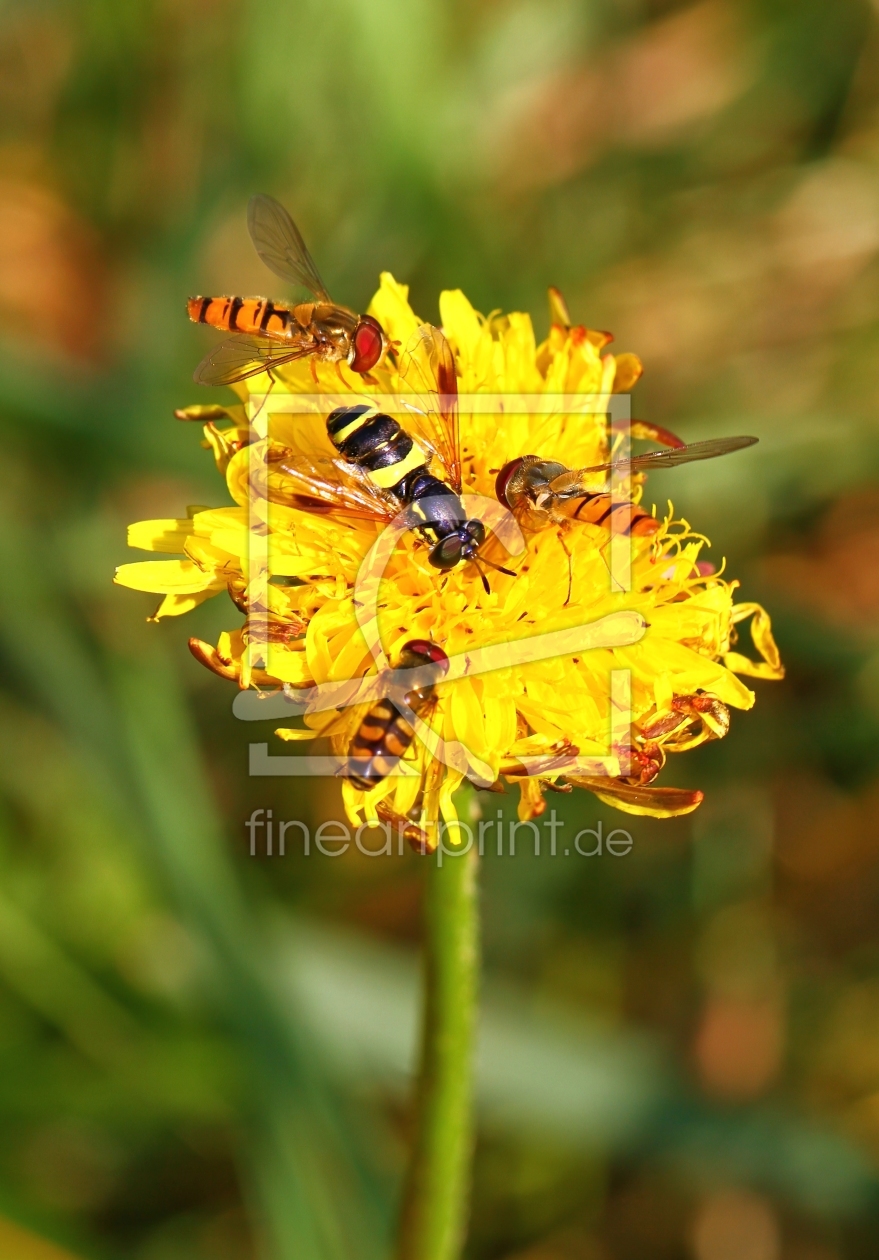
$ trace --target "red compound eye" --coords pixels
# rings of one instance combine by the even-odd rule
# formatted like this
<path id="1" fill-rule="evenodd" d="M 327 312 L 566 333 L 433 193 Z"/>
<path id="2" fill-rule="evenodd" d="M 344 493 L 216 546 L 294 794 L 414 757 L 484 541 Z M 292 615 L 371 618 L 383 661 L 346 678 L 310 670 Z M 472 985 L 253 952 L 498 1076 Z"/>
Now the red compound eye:
<path id="1" fill-rule="evenodd" d="M 496 496 L 499 502 L 507 506 L 511 506 L 508 502 L 506 496 L 506 490 L 513 475 L 517 472 L 523 461 L 521 457 L 508 462 L 503 466 L 496 476 L 495 489 Z"/>
<path id="2" fill-rule="evenodd" d="M 441 665 L 443 674 L 448 670 L 448 658 L 443 649 L 433 642 L 426 640 L 413 640 L 407 642 L 402 649 L 402 655 L 411 655 L 421 658 L 427 663 Z"/>
<path id="3" fill-rule="evenodd" d="M 383 353 L 385 342 L 384 333 L 379 323 L 371 316 L 363 316 L 357 326 L 352 339 L 352 350 L 349 360 L 349 365 L 354 372 L 367 373 L 377 364 Z"/>

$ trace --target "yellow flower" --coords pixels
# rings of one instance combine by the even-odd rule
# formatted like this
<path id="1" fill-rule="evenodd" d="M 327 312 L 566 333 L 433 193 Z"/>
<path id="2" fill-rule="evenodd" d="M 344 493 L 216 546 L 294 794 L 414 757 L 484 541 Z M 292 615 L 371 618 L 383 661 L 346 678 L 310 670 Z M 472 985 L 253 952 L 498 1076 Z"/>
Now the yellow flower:
<path id="1" fill-rule="evenodd" d="M 342 794 L 351 820 L 410 819 L 426 848 L 434 846 L 437 816 L 455 822 L 452 794 L 475 765 L 483 781 L 520 783 L 520 818 L 542 812 L 544 787 L 584 786 L 617 808 L 661 817 L 691 811 L 702 793 L 656 787 L 653 782 L 668 756 L 726 734 L 729 706 L 748 710 L 756 698 L 737 675 L 779 679 L 783 673 L 766 613 L 755 604 L 734 604 L 736 584 L 698 564 L 706 540 L 669 515 L 652 535 L 632 538 L 630 590 L 612 582 L 608 565 L 609 532 L 601 526 L 576 522 L 526 533 L 524 553 L 497 558 L 516 575 L 493 574 L 487 592 L 473 563 L 437 573 L 416 531 L 401 533 L 384 571 L 376 613 L 379 640 L 392 665 L 410 639 L 432 639 L 451 658 L 465 660 L 476 651 L 577 628 L 623 612 L 640 615 L 647 627 L 637 641 L 519 661 L 514 650 L 498 667 L 441 680 L 427 722 L 438 738 L 465 750 L 466 764 L 436 760 L 436 748 L 416 738 L 402 760 L 412 773 L 388 776 L 366 793 L 345 779 Z M 334 456 L 322 415 L 281 409 L 283 395 L 364 394 L 364 378 L 303 360 L 281 369 L 259 414 L 248 420 L 247 400 L 270 389 L 265 375 L 235 387 L 242 404 L 187 409 L 180 417 L 200 420 L 235 506 L 193 511 L 188 519 L 140 522 L 129 529 L 130 545 L 178 557 L 121 566 L 115 579 L 123 585 L 165 595 L 155 617 L 179 614 L 226 589 L 245 618 L 214 645 L 190 641 L 199 660 L 244 688 L 297 690 L 361 677 L 377 669 L 353 599 L 359 571 L 382 529 L 371 521 L 300 511 L 254 492 L 251 468 L 279 447 L 313 456 Z M 440 296 L 441 326 L 456 356 L 464 493 L 494 498 L 496 471 L 514 457 L 533 453 L 575 469 L 597 465 L 608 459 L 607 397 L 630 389 L 641 373 L 636 356 L 605 353 L 610 336 L 570 326 L 559 294 L 550 293 L 554 322 L 547 340 L 537 346 L 528 314 L 482 317 L 459 290 Z M 357 704 L 343 709 L 313 707 L 302 728 L 281 728 L 282 739 L 328 736 L 335 753 L 346 756 L 369 705 Z M 370 308 L 393 342 L 404 347 L 422 323 L 410 308 L 407 288 L 385 273 Z M 594 412 L 521 414 L 475 407 L 473 395 L 595 395 Z M 612 674 L 629 670 L 632 758 L 609 742 L 614 708 Z M 407 392 L 393 354 L 372 375 L 369 394 Z M 734 651 L 737 625 L 749 617 L 759 662 Z M 588 759 L 605 759 L 603 776 L 583 768 Z M 643 477 L 626 482 L 634 502 L 640 499 Z M 254 571 L 254 537 L 266 554 Z"/>

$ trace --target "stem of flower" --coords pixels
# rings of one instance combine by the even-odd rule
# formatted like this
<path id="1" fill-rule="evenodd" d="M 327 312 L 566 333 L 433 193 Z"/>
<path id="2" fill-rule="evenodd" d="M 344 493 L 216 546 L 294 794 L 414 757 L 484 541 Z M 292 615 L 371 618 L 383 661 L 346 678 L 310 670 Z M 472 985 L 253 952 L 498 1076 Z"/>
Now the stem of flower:
<path id="1" fill-rule="evenodd" d="M 397 1260 L 456 1260 L 463 1244 L 469 1197 L 470 1169 L 473 1140 L 472 1105 L 472 1066 L 478 969 L 477 855 L 475 851 L 449 855 L 448 849 L 428 859 L 425 917 L 425 1004 L 413 1143 L 401 1214 Z"/>

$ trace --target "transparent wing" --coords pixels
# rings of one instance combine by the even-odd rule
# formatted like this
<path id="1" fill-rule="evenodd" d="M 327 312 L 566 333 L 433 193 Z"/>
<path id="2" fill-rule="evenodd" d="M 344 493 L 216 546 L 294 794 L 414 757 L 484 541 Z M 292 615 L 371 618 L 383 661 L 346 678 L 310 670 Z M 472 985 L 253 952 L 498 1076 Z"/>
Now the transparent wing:
<path id="1" fill-rule="evenodd" d="M 251 481 L 256 492 L 273 502 L 311 513 L 330 514 L 388 522 L 398 514 L 399 507 L 377 487 L 357 468 L 329 457 L 310 457 L 283 448 L 269 449 L 264 464 L 252 474 Z"/>
<path id="2" fill-rule="evenodd" d="M 319 300 L 330 301 L 329 296 L 301 235 L 292 218 L 285 208 L 272 197 L 262 194 L 251 197 L 248 207 L 248 228 L 257 253 L 270 270 L 289 283 L 304 286 Z"/>
<path id="3" fill-rule="evenodd" d="M 229 385 L 295 360 L 311 352 L 311 347 L 295 346 L 257 335 L 241 334 L 228 339 L 217 346 L 201 361 L 194 374 L 194 379 L 197 383 L 214 386 Z"/>
<path id="4" fill-rule="evenodd" d="M 453 351 L 441 330 L 429 324 L 423 324 L 413 334 L 400 358 L 400 373 L 408 389 L 416 397 L 409 411 L 406 426 L 414 436 L 438 458 L 444 467 L 446 479 L 457 494 L 461 489 L 461 465 L 459 435 L 457 378 Z"/>
<path id="5" fill-rule="evenodd" d="M 550 482 L 549 488 L 553 493 L 574 495 L 584 482 L 593 481 L 599 475 L 613 470 L 622 475 L 650 470 L 670 468 L 691 462 L 718 457 L 754 445 L 759 439 L 749 436 L 732 436 L 688 444 L 678 448 L 655 451 L 625 459 L 578 470 L 568 471 Z"/>

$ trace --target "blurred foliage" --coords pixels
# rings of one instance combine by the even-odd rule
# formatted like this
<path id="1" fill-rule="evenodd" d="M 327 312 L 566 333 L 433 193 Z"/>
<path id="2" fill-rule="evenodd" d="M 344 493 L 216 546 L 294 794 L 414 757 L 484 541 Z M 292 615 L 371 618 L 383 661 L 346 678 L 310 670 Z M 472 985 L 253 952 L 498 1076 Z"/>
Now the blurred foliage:
<path id="1" fill-rule="evenodd" d="M 5 445 L 0 475 L 0 1109 L 0 1248 L 13 1259 L 274 1260 L 385 1255 L 407 1129 L 421 869 L 417 858 L 249 858 L 244 821 L 255 807 L 314 823 L 340 814 L 335 785 L 247 778 L 248 730 L 230 716 L 230 692 L 186 655 L 183 637 L 235 624 L 235 610 L 214 600 L 181 623 L 145 624 L 150 602 L 109 586 L 129 521 L 225 499 L 194 429 L 173 422 L 171 408 L 203 399 L 189 376 L 209 337 L 184 319 L 190 292 L 261 292 L 269 282 L 246 238 L 243 207 L 252 191 L 271 191 L 294 209 L 334 294 L 362 309 L 384 267 L 411 286 L 416 308 L 432 318 L 440 288 L 462 286 L 480 308 L 529 309 L 543 332 L 547 283 L 562 286 L 574 314 L 645 359 L 635 412 L 694 438 L 753 431 L 762 441 L 752 456 L 656 475 L 649 489 L 707 532 L 751 597 L 773 611 L 789 680 L 759 687 L 758 707 L 666 779 L 706 787 L 707 803 L 688 821 L 649 824 L 595 811 L 591 797 L 557 798 L 567 828 L 627 825 L 636 839 L 629 858 L 487 857 L 485 862 L 486 1020 L 480 1059 L 481 1126 L 470 1254 L 547 1260 L 858 1260 L 875 1255 L 879 1176 L 879 635 L 879 29 L 867 0 L 478 0 L 306 0 L 267 7 L 248 0 L 5 0 L 0 9 L 0 417 Z"/>

